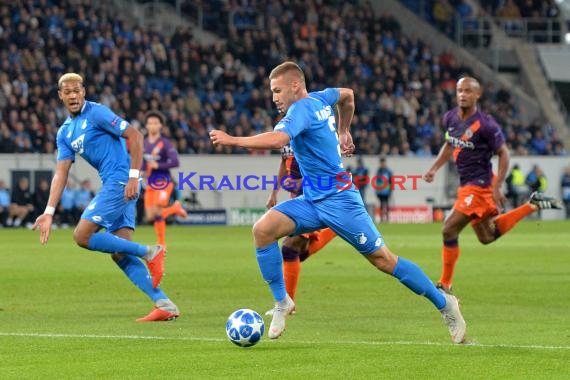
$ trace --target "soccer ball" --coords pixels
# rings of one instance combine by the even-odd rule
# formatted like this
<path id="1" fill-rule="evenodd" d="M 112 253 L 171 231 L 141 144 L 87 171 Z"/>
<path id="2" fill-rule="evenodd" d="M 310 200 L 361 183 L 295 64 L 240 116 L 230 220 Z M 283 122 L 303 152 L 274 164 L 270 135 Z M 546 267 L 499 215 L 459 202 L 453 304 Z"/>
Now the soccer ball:
<path id="1" fill-rule="evenodd" d="M 265 327 L 263 318 L 256 312 L 250 309 L 239 309 L 231 314 L 228 319 L 226 325 L 226 334 L 231 342 L 241 347 L 249 347 L 258 343 L 263 335 Z"/>

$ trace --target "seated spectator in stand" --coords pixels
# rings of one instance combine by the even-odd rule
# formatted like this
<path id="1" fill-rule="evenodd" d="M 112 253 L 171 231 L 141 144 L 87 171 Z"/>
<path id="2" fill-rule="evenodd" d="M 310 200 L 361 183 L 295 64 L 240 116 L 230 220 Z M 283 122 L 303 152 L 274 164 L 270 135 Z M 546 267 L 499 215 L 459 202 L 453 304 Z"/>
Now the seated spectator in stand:
<path id="1" fill-rule="evenodd" d="M 495 15 L 503 20 L 500 21 L 504 24 L 506 31 L 517 31 L 522 29 L 522 25 L 521 20 L 522 16 L 519 8 L 513 0 L 506 0 L 503 5 L 503 6 L 498 9 Z"/>
<path id="2" fill-rule="evenodd" d="M 37 186 L 33 195 L 33 203 L 35 211 L 33 218 L 34 220 L 37 216 L 41 215 L 42 211 L 46 206 L 49 198 L 49 194 L 50 184 L 46 178 L 41 178 Z"/>
<path id="3" fill-rule="evenodd" d="M 34 211 L 33 198 L 29 186 L 29 181 L 27 177 L 20 177 L 17 186 L 13 189 L 11 203 L 9 209 L 9 214 L 7 222 L 7 226 L 19 227 L 28 221 L 29 224 L 29 217 L 33 215 Z"/>
<path id="4" fill-rule="evenodd" d="M 62 196 L 59 204 L 57 208 L 57 213 L 59 216 L 59 220 L 61 228 L 66 228 L 71 225 L 75 225 L 77 221 L 76 217 L 75 204 L 76 193 L 75 186 L 72 181 L 68 181 L 68 182 L 62 193 Z"/>
<path id="5" fill-rule="evenodd" d="M 89 179 L 86 179 L 81 182 L 81 187 L 76 191 L 75 196 L 75 204 L 74 202 L 75 210 L 75 215 L 77 219 L 87 207 L 93 198 L 94 198 L 95 194 L 91 187 L 91 183 Z"/>
<path id="6" fill-rule="evenodd" d="M 0 179 L 0 228 L 6 226 L 6 220 L 8 216 L 10 204 L 10 195 L 9 191 L 6 187 L 5 181 Z"/>

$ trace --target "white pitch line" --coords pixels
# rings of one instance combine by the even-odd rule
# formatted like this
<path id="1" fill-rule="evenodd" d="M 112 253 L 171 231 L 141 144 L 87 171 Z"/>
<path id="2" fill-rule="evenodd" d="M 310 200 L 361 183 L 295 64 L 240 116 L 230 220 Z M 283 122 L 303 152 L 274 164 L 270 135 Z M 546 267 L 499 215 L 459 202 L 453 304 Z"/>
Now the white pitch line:
<path id="1" fill-rule="evenodd" d="M 423 342 L 405 341 L 390 341 L 384 342 L 362 341 L 280 341 L 284 343 L 303 344 L 317 345 L 321 344 L 336 344 L 382 346 L 440 346 L 445 347 L 450 346 L 492 348 L 523 349 L 540 350 L 570 350 L 570 346 L 531 345 L 492 344 L 486 344 L 472 343 L 461 345 L 456 345 L 449 343 L 432 342 L 428 341 Z M 88 339 L 133 340 L 157 340 L 218 342 L 226 341 L 226 339 L 218 338 L 192 337 L 176 337 L 154 336 L 126 335 L 106 335 L 84 334 L 69 334 L 47 333 L 32 333 L 0 332 L 0 336 L 13 337 L 48 338 L 65 338 Z"/>

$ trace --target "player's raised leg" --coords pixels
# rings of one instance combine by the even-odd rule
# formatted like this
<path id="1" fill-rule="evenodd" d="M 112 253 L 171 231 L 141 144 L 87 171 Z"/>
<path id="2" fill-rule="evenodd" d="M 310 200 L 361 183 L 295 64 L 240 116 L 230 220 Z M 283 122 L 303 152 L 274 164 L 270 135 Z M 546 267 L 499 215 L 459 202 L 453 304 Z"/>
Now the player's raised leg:
<path id="1" fill-rule="evenodd" d="M 275 209 L 271 209 L 258 221 L 254 224 L 253 231 L 256 247 L 256 255 L 259 267 L 264 279 L 268 284 L 275 300 L 275 306 L 272 321 L 268 331 L 268 338 L 275 339 L 282 335 L 285 328 L 285 320 L 295 306 L 293 301 L 286 292 L 283 271 L 283 259 L 277 241 L 281 237 L 289 235 L 295 231 L 295 223 L 288 217 Z"/>

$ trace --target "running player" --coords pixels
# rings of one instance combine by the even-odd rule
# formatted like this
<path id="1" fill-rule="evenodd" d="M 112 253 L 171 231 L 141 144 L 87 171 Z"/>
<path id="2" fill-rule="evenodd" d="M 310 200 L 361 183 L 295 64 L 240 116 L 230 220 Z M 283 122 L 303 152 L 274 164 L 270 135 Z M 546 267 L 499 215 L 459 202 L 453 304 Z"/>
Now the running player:
<path id="1" fill-rule="evenodd" d="M 79 222 L 74 231 L 73 238 L 78 245 L 89 250 L 108 253 L 133 284 L 149 297 L 154 303 L 154 308 L 148 315 L 137 320 L 141 322 L 172 320 L 179 316 L 179 310 L 159 287 L 164 271 L 165 248 L 161 245 L 151 246 L 142 245 L 131 241 L 135 226 L 135 207 L 140 189 L 140 168 L 142 163 L 143 149 L 143 137 L 141 133 L 105 106 L 86 100 L 83 79 L 78 73 L 68 73 L 61 76 L 58 82 L 58 94 L 70 115 L 58 130 L 57 139 L 57 161 L 55 173 L 51 185 L 49 198 L 44 213 L 36 219 L 32 229 L 40 228 L 40 244 L 47 244 L 49 237 L 54 213 L 68 179 L 68 175 L 77 153 L 97 170 L 102 181 L 102 188 L 84 211 Z M 130 150 L 127 152 L 125 139 L 129 141 Z"/>
<path id="2" fill-rule="evenodd" d="M 457 299 L 452 295 L 439 291 L 420 268 L 412 262 L 395 255 L 389 250 L 365 208 L 362 198 L 353 184 L 350 189 L 339 191 L 341 180 L 338 176 L 345 174 L 341 156 L 353 153 L 354 144 L 349 130 L 355 107 L 353 90 L 348 88 L 330 88 L 316 92 L 307 92 L 304 73 L 296 63 L 288 61 L 276 66 L 269 75 L 273 100 L 281 114 L 285 114 L 272 131 L 253 136 L 241 137 L 232 136 L 220 130 L 210 131 L 210 139 L 214 145 L 237 146 L 249 149 L 279 149 L 290 143 L 298 160 L 304 182 L 315 185 L 304 187 L 303 195 L 281 202 L 269 210 L 253 227 L 257 261 L 262 275 L 271 290 L 275 303 L 272 320 L 268 330 L 268 338 L 273 339 L 280 337 L 285 329 L 286 318 L 296 305 L 286 291 L 283 270 L 283 261 L 277 241 L 281 237 L 300 234 L 329 227 L 352 246 L 377 269 L 394 277 L 416 294 L 425 296 L 440 312 L 448 328 L 454 344 L 465 342 L 466 325 L 460 311 Z M 318 186 L 319 179 L 330 179 L 330 185 Z M 334 106 L 337 110 L 339 128 L 337 132 Z"/>
<path id="3" fill-rule="evenodd" d="M 175 147 L 171 144 L 169 140 L 161 135 L 161 129 L 165 124 L 165 117 L 161 112 L 152 110 L 146 113 L 144 120 L 148 134 L 144 141 L 144 157 L 143 170 L 145 171 L 147 182 L 144 198 L 145 216 L 147 220 L 153 222 L 158 244 L 166 246 L 166 219 L 171 215 L 175 214 L 181 217 L 187 217 L 187 213 L 182 206 L 179 201 L 175 201 L 171 206 L 167 207 L 170 200 L 174 185 L 170 170 L 171 169 L 179 166 L 178 154 Z"/>
<path id="4" fill-rule="evenodd" d="M 509 164 L 510 156 L 500 127 L 492 117 L 481 112 L 476 105 L 481 93 L 480 83 L 473 77 L 463 77 L 457 82 L 456 89 L 457 107 L 447 112 L 442 119 L 446 130 L 446 140 L 433 164 L 424 176 L 425 181 L 432 182 L 438 169 L 453 156 L 459 173 L 460 183 L 454 208 L 444 222 L 443 229 L 442 272 L 437 286 L 447 292 L 451 293 L 454 269 L 460 253 L 458 241 L 459 234 L 470 222 L 480 242 L 484 244 L 489 244 L 504 235 L 522 219 L 540 209 L 555 209 L 562 208 L 561 201 L 534 192 L 527 203 L 504 214 L 499 215 L 498 206 L 502 208 L 506 200 L 502 190 Z M 491 158 L 495 153 L 498 157 L 498 174 L 493 176 Z"/>

